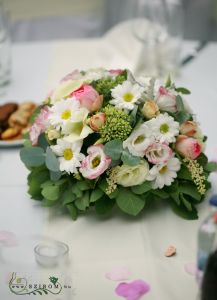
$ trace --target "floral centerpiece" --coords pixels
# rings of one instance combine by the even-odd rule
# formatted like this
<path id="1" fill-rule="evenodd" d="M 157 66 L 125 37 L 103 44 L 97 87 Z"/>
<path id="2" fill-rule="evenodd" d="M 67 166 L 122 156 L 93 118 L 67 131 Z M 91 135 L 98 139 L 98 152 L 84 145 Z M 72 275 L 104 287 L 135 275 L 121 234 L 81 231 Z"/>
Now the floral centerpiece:
<path id="1" fill-rule="evenodd" d="M 197 212 L 195 206 L 204 200 L 206 192 L 210 187 L 207 175 L 216 168 L 216 163 L 208 163 L 204 150 L 206 138 L 202 133 L 195 117 L 183 96 L 190 93 L 187 89 L 178 87 L 169 78 L 164 85 L 153 78 L 143 78 L 137 81 L 129 70 L 112 70 L 96 69 L 85 71 L 74 71 L 62 79 L 56 88 L 52 90 L 44 102 L 37 111 L 32 125 L 29 131 L 29 137 L 20 153 L 22 161 L 30 171 L 28 178 L 29 193 L 33 199 L 40 200 L 46 206 L 60 205 L 68 210 L 73 220 L 79 213 L 83 213 L 93 206 L 98 214 L 104 214 L 110 211 L 115 205 L 125 213 L 135 216 L 155 200 L 160 200 L 168 203 L 176 213 L 187 219 L 197 219 Z"/>

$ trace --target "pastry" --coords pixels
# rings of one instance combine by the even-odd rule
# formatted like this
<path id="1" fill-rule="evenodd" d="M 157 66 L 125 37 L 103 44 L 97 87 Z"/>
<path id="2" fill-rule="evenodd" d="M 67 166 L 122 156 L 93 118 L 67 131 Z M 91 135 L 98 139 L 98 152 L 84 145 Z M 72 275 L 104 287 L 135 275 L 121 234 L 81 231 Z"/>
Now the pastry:
<path id="1" fill-rule="evenodd" d="M 18 110 L 13 113 L 10 117 L 8 121 L 10 127 L 23 128 L 25 128 L 28 124 L 31 116 L 36 107 L 36 106 L 34 103 L 30 102 L 26 102 L 21 104 L 20 103 Z"/>
<path id="2" fill-rule="evenodd" d="M 6 129 L 3 133 L 2 131 L 1 138 L 3 140 L 10 140 L 18 138 L 20 138 L 20 130 L 17 128 L 10 128 Z"/>
<path id="3" fill-rule="evenodd" d="M 7 103 L 1 106 L 0 107 L 0 128 L 4 128 L 3 129 L 7 127 L 8 121 L 9 118 L 11 114 L 15 112 L 18 108 L 18 104 L 16 103 L 10 102 L 12 103 Z"/>

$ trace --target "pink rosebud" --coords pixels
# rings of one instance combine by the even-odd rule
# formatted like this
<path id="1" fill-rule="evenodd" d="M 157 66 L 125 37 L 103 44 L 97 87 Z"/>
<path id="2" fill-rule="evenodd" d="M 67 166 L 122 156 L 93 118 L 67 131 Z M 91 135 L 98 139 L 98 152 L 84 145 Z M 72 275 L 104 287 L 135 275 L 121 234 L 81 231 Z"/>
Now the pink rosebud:
<path id="1" fill-rule="evenodd" d="M 162 110 L 174 113 L 175 112 L 177 111 L 176 102 L 176 95 L 171 91 L 162 86 L 159 89 L 156 99 L 156 102 L 160 110 Z"/>
<path id="2" fill-rule="evenodd" d="M 164 164 L 168 162 L 172 156 L 173 155 L 173 151 L 172 150 L 167 144 L 163 143 L 153 143 L 146 149 L 145 154 L 149 162 L 153 164 Z"/>
<path id="3" fill-rule="evenodd" d="M 137 300 L 141 299 L 142 296 L 150 291 L 150 287 L 149 284 L 148 284 L 142 280 L 135 280 L 135 281 L 128 283 L 120 283 L 117 287 L 115 291 L 117 295 L 118 295 L 125 298 L 127 300 Z"/>
<path id="4" fill-rule="evenodd" d="M 110 74 L 116 76 L 122 74 L 124 71 L 121 69 L 110 69 L 109 72 Z"/>
<path id="5" fill-rule="evenodd" d="M 201 154 L 202 150 L 201 144 L 195 139 L 184 135 L 179 135 L 176 142 L 176 149 L 178 153 L 184 157 L 194 160 L 195 159 Z"/>
<path id="6" fill-rule="evenodd" d="M 107 114 L 100 112 L 95 115 L 94 115 L 90 118 L 90 122 L 89 124 L 92 130 L 96 131 L 96 132 L 100 130 L 100 129 L 105 123 L 106 119 L 106 115 Z"/>
<path id="7" fill-rule="evenodd" d="M 47 129 L 48 123 L 49 110 L 48 106 L 44 106 L 46 107 L 42 108 L 40 112 L 35 121 L 31 127 L 29 131 L 29 134 L 30 140 L 33 146 L 36 145 L 37 145 L 39 136 Z"/>
<path id="8" fill-rule="evenodd" d="M 93 112 L 98 110 L 101 108 L 103 101 L 103 96 L 98 94 L 98 93 L 92 86 L 88 85 L 82 85 L 81 87 L 72 93 L 72 97 L 73 96 L 77 99 L 78 99 L 81 105 L 81 106 L 85 107 L 91 112 Z"/>
<path id="9" fill-rule="evenodd" d="M 198 127 L 197 123 L 193 121 L 185 121 L 185 122 L 181 124 L 180 129 L 181 134 L 184 135 L 191 137 L 195 137 L 193 136 L 197 133 Z"/>
<path id="10" fill-rule="evenodd" d="M 97 145 L 91 146 L 87 149 L 88 156 L 85 157 L 81 164 L 80 171 L 84 178 L 87 178 L 91 180 L 96 178 L 100 176 L 109 166 L 111 162 L 111 159 L 105 154 L 103 150 L 104 146 L 101 144 Z"/>

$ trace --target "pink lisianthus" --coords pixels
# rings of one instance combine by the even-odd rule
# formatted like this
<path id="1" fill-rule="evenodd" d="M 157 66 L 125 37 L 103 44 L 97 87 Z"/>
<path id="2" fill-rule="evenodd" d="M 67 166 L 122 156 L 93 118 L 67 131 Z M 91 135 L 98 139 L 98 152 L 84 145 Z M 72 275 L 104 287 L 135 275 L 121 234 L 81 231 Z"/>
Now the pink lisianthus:
<path id="1" fill-rule="evenodd" d="M 48 106 L 44 106 L 46 107 L 42 108 L 34 123 L 33 124 L 30 129 L 29 132 L 30 142 L 31 140 L 32 145 L 37 145 L 39 136 L 47 129 L 48 123 L 49 110 Z"/>
<path id="2" fill-rule="evenodd" d="M 71 96 L 73 96 L 77 99 L 78 99 L 81 105 L 82 106 L 87 108 L 90 112 L 94 112 L 99 110 L 101 108 L 103 101 L 103 96 L 98 94 L 98 93 L 92 86 L 88 85 L 82 85 L 80 88 L 73 92 Z"/>
<path id="3" fill-rule="evenodd" d="M 122 74 L 123 72 L 123 70 L 121 69 L 110 69 L 109 71 L 110 75 L 116 76 Z"/>
<path id="4" fill-rule="evenodd" d="M 202 151 L 202 147 L 200 143 L 196 139 L 183 135 L 179 135 L 176 142 L 176 149 L 178 153 L 184 157 L 194 160 L 195 159 L 200 155 Z"/>
<path id="5" fill-rule="evenodd" d="M 97 145 L 90 146 L 87 150 L 88 156 L 85 157 L 81 164 L 80 171 L 84 178 L 87 178 L 91 180 L 96 178 L 100 176 L 109 166 L 111 162 L 111 159 L 105 154 L 103 150 L 104 146 L 101 144 Z"/>
<path id="6" fill-rule="evenodd" d="M 173 151 L 172 150 L 167 144 L 163 143 L 153 143 L 146 149 L 145 154 L 145 155 L 150 163 L 155 164 L 164 164 L 168 162 L 172 156 L 173 155 Z"/>
<path id="7" fill-rule="evenodd" d="M 60 81 L 60 83 L 70 80 L 76 80 L 81 79 L 82 76 L 80 72 L 78 71 L 80 70 L 74 70 L 74 71 L 70 73 L 63 77 Z"/>
<path id="8" fill-rule="evenodd" d="M 100 112 L 95 115 L 94 115 L 90 118 L 90 122 L 89 125 L 91 128 L 93 130 L 97 132 L 99 131 L 101 127 L 105 124 L 106 120 L 106 114 L 102 112 Z"/>
<path id="9" fill-rule="evenodd" d="M 176 102 L 176 95 L 167 89 L 165 87 L 161 86 L 158 91 L 157 97 L 156 98 L 156 102 L 161 111 L 162 110 L 174 113 L 175 112 L 177 111 Z"/>

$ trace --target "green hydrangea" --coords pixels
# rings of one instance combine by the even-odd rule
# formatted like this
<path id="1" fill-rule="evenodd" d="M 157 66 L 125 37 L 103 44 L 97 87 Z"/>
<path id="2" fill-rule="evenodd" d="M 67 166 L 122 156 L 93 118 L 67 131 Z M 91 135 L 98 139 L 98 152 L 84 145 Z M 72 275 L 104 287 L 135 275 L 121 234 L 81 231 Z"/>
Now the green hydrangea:
<path id="1" fill-rule="evenodd" d="M 111 101 L 111 89 L 115 88 L 118 84 L 122 84 L 126 79 L 127 78 L 127 74 L 125 70 L 121 75 L 116 76 L 115 78 L 109 77 L 102 79 L 96 81 L 92 83 L 93 87 L 96 89 L 99 94 L 104 96 L 104 100 L 106 104 L 110 99 Z"/>
<path id="2" fill-rule="evenodd" d="M 130 122 L 130 117 L 125 112 L 120 109 L 118 109 L 111 105 L 107 105 L 102 111 L 106 114 L 106 122 L 102 127 L 100 130 L 100 134 L 103 141 L 103 142 L 107 142 L 116 139 L 122 140 L 122 141 L 126 140 L 130 133 L 131 133 L 132 129 Z"/>

